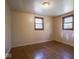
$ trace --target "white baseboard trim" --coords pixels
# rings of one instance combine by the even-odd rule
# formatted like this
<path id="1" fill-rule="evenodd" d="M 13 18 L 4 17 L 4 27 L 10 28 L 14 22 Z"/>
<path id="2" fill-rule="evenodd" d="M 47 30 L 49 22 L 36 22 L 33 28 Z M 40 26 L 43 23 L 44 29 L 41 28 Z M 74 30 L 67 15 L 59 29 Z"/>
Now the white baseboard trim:
<path id="1" fill-rule="evenodd" d="M 9 49 L 5 55 L 5 59 L 9 56 L 9 53 L 11 49 L 10 47 Z"/>
<path id="2" fill-rule="evenodd" d="M 68 45 L 74 47 L 74 44 L 69 44 L 69 43 L 57 40 L 53 40 L 55 41 Z"/>
<path id="3" fill-rule="evenodd" d="M 18 45 L 14 45 L 12 46 L 13 48 L 16 47 L 24 46 L 29 45 L 40 43 L 46 42 L 49 41 L 54 41 L 52 40 L 42 40 L 38 41 L 34 41 L 30 42 L 20 43 Z"/>

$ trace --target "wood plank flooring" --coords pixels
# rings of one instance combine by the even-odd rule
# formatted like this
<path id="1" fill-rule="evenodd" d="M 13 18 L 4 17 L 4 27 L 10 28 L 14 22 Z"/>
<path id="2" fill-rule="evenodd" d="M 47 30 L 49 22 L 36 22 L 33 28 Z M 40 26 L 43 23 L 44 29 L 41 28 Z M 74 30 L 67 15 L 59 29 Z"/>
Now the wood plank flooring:
<path id="1" fill-rule="evenodd" d="M 25 46 L 14 48 L 13 47 L 11 51 L 12 57 L 10 58 L 6 58 L 9 59 L 74 59 L 74 48 L 70 46 L 64 44 L 54 41 L 49 41 L 51 42 L 39 43 L 41 44 L 36 44 Z"/>

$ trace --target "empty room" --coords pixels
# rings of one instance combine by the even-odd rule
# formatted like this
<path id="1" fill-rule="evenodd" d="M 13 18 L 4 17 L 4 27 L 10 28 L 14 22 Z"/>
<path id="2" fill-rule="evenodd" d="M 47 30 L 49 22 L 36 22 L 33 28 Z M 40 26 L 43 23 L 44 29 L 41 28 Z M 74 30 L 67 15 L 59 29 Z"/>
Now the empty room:
<path id="1" fill-rule="evenodd" d="M 74 8 L 73 4 L 74 6 L 74 0 L 5 0 L 5 59 L 74 59 L 74 9 L 72 8 Z"/>

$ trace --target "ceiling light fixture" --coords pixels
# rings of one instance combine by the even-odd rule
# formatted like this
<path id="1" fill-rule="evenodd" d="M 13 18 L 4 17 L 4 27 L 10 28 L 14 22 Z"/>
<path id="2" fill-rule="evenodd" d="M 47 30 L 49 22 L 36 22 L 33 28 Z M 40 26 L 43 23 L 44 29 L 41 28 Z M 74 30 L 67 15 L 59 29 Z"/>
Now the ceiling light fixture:
<path id="1" fill-rule="evenodd" d="M 43 7 L 47 8 L 49 6 L 49 2 L 44 2 L 42 3 Z"/>

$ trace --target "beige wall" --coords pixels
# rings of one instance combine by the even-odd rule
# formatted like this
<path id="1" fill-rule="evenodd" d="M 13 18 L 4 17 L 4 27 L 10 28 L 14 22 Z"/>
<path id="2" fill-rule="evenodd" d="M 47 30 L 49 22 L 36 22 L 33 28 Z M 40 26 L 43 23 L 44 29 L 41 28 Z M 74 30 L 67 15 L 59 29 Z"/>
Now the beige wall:
<path id="1" fill-rule="evenodd" d="M 44 30 L 36 30 L 38 31 L 34 30 L 34 18 L 35 16 L 39 16 L 41 15 L 38 15 L 30 13 L 26 13 L 22 12 L 12 11 L 12 37 L 11 35 L 12 39 L 12 46 L 15 47 L 22 46 L 30 44 L 41 43 L 39 42 L 44 42 L 52 40 L 55 40 L 69 45 L 74 46 L 74 34 L 73 30 L 62 30 L 62 17 L 70 14 L 73 14 L 73 12 L 71 12 L 67 14 L 65 14 L 61 16 L 51 17 L 47 17 L 43 16 L 41 17 L 44 17 Z"/>
<path id="2" fill-rule="evenodd" d="M 53 27 L 54 32 L 53 30 L 54 34 L 54 40 L 64 43 L 69 45 L 74 46 L 74 31 L 72 30 L 62 30 L 62 17 L 70 14 L 73 14 L 73 12 L 71 12 L 69 13 L 61 16 L 55 17 L 54 18 L 53 22 L 54 26 L 53 24 L 54 29 Z"/>
<path id="3" fill-rule="evenodd" d="M 7 57 L 9 51 L 11 48 L 11 12 L 7 4 L 5 4 L 5 53 Z"/>
<path id="4" fill-rule="evenodd" d="M 40 16 L 38 15 L 37 15 L 29 13 L 17 12 L 13 11 L 12 14 L 12 46 L 14 47 L 26 45 L 31 44 L 43 42 L 52 40 L 53 37 L 52 34 L 53 29 L 51 28 L 53 27 L 52 24 L 52 19 L 53 21 L 52 17 L 47 17 L 41 16 L 44 17 L 44 30 L 34 30 L 34 17 L 36 16 Z"/>

